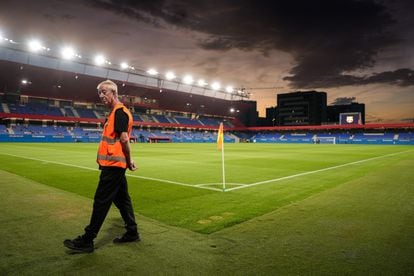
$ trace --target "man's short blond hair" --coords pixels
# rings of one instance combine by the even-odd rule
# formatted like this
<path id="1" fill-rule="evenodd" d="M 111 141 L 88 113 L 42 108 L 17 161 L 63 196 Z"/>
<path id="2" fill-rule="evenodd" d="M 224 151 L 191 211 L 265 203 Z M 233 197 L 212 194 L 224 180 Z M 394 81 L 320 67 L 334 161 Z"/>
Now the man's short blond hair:
<path id="1" fill-rule="evenodd" d="M 117 91 L 118 89 L 117 84 L 110 80 L 106 80 L 104 81 L 103 81 L 97 85 L 97 86 L 98 91 L 103 85 L 105 85 L 109 86 L 112 91 L 117 95 L 118 91 Z"/>

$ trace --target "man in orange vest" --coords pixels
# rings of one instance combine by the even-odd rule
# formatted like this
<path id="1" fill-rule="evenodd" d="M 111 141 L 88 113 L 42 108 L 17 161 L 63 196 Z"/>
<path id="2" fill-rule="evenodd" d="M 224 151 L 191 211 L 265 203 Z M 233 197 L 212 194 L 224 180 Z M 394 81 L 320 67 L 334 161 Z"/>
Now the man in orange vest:
<path id="1" fill-rule="evenodd" d="M 98 186 L 95 194 L 93 208 L 90 223 L 85 229 L 85 233 L 72 240 L 68 239 L 64 241 L 64 246 L 73 250 L 84 252 L 94 252 L 94 246 L 93 241 L 97 235 L 113 202 L 119 210 L 122 217 L 125 223 L 126 233 L 122 236 L 113 240 L 114 243 L 122 243 L 139 241 L 140 239 L 130 197 L 128 193 L 127 182 L 125 175 L 126 168 L 134 172 L 137 168 L 132 158 L 129 141 L 133 120 L 131 113 L 118 99 L 117 86 L 114 82 L 107 80 L 100 83 L 97 87 L 99 96 L 102 102 L 112 109 L 105 123 L 97 155 L 97 162 L 101 171 Z"/>

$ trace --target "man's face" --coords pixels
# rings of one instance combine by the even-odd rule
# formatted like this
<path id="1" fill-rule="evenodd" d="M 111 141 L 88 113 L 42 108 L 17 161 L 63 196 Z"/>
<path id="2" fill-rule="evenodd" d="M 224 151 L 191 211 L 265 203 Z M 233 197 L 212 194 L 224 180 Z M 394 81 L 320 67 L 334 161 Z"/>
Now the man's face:
<path id="1" fill-rule="evenodd" d="M 112 102 L 114 94 L 114 93 L 109 85 L 105 85 L 104 83 L 98 90 L 98 94 L 101 100 L 105 105 L 110 106 Z"/>

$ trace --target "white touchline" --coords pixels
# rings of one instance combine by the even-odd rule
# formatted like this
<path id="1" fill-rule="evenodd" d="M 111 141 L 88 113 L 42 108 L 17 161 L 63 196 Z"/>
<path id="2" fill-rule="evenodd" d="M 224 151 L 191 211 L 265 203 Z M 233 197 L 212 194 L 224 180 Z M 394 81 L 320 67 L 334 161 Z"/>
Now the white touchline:
<path id="1" fill-rule="evenodd" d="M 305 172 L 293 175 L 283 177 L 279 178 L 262 181 L 249 184 L 244 185 L 246 186 L 241 186 L 227 189 L 226 191 L 230 191 L 244 188 L 248 188 L 254 186 L 281 181 L 284 180 L 298 177 L 302 176 L 321 172 L 347 166 L 365 162 L 390 156 L 392 156 L 408 152 L 410 152 L 413 150 L 408 150 L 406 151 L 388 154 L 371 158 L 361 160 L 343 164 L 335 166 L 317 170 Z"/>
<path id="2" fill-rule="evenodd" d="M 193 185 L 197 187 L 205 186 L 218 185 L 222 185 L 222 183 L 217 182 L 215 183 L 205 183 L 199 184 Z M 230 185 L 241 186 L 239 185 L 245 186 L 243 185 L 247 185 L 249 184 L 237 183 L 231 183 L 227 182 L 226 184 Z M 222 189 L 219 190 L 222 191 Z"/>
<path id="3" fill-rule="evenodd" d="M 211 190 L 216 191 L 222 191 L 221 189 L 210 187 L 201 186 L 197 186 L 189 184 L 173 181 L 163 179 L 159 179 L 150 177 L 138 176 L 129 174 L 125 174 L 129 177 L 130 177 L 149 180 L 160 182 L 168 183 L 177 185 L 190 187 L 195 188 Z M 71 164 L 55 161 L 44 160 L 36 158 L 29 157 L 16 155 L 5 153 L 0 153 L 0 154 L 5 155 L 26 159 L 43 162 L 55 164 L 72 167 L 88 170 L 96 171 L 100 171 L 98 169 L 94 168 L 87 167 Z"/>

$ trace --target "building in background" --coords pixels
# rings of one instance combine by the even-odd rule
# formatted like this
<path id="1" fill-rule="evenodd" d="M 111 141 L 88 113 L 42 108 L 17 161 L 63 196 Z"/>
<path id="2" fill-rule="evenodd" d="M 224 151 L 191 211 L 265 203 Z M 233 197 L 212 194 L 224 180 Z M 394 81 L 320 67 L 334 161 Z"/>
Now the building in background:
<path id="1" fill-rule="evenodd" d="M 278 110 L 277 105 L 276 107 L 272 107 L 266 108 L 266 119 L 263 125 L 270 126 L 275 126 L 278 124 L 277 121 L 278 114 Z"/>
<path id="2" fill-rule="evenodd" d="M 327 96 L 326 92 L 310 91 L 297 91 L 299 92 L 294 92 L 277 95 L 277 108 L 278 112 L 277 121 L 277 125 L 283 126 L 316 125 L 321 125 L 327 121 Z"/>
<path id="3" fill-rule="evenodd" d="M 256 101 L 246 100 L 242 100 L 240 101 L 233 101 L 231 102 L 230 113 L 226 116 L 234 117 L 236 118 L 246 126 L 256 126 L 258 121 L 257 103 Z"/>

